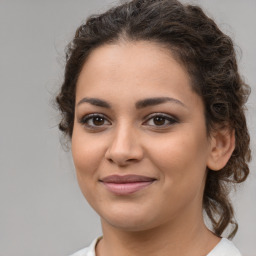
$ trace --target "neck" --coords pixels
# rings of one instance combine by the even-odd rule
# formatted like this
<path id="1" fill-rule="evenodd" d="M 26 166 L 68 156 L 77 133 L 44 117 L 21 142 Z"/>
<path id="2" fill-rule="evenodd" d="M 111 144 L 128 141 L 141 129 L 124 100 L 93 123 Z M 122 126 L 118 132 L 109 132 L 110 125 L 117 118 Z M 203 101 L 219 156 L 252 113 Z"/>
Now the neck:
<path id="1" fill-rule="evenodd" d="M 149 256 L 153 255 L 166 256 L 195 256 L 208 254 L 219 241 L 220 239 L 211 233 L 206 227 L 204 223 L 202 214 L 198 213 L 192 214 L 191 213 L 187 216 L 179 216 L 169 223 L 163 223 L 155 228 L 139 231 L 129 231 L 120 229 L 112 226 L 103 220 L 102 221 L 103 238 L 99 243 L 96 249 L 96 256 L 129 256 L 131 255 L 136 256 L 146 255 Z"/>

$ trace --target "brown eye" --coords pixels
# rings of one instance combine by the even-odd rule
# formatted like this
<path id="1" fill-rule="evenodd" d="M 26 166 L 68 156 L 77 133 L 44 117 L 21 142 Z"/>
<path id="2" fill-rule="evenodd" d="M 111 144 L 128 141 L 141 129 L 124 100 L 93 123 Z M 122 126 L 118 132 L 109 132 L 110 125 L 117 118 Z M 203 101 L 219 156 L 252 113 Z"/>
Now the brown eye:
<path id="1" fill-rule="evenodd" d="M 93 117 L 92 120 L 93 124 L 97 126 L 100 126 L 104 124 L 105 119 L 103 117 L 97 116 L 99 117 Z"/>
<path id="2" fill-rule="evenodd" d="M 166 118 L 159 116 L 155 117 L 153 119 L 154 124 L 158 126 L 161 126 L 165 124 L 166 120 Z"/>
<path id="3" fill-rule="evenodd" d="M 111 124 L 105 116 L 101 114 L 95 114 L 97 113 L 93 114 L 92 114 L 84 116 L 80 121 L 80 123 L 86 127 L 91 128 L 89 129 L 98 128 L 102 128 L 108 125 L 112 125 Z"/>
<path id="4" fill-rule="evenodd" d="M 150 115 L 146 122 L 142 123 L 145 125 L 147 125 L 149 126 L 162 128 L 167 127 L 173 125 L 178 122 L 176 119 L 169 115 L 160 113 L 159 114 L 155 113 L 157 114 Z"/>

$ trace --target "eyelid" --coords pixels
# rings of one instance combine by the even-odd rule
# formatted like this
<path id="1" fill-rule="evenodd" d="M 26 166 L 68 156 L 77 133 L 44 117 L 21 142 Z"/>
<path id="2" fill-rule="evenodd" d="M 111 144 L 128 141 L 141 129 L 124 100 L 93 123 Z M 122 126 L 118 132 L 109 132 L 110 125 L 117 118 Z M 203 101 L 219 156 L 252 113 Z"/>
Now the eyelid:
<path id="1" fill-rule="evenodd" d="M 87 114 L 83 116 L 78 120 L 79 122 L 80 123 L 88 128 L 92 128 L 97 129 L 97 128 L 99 129 L 106 125 L 107 124 L 105 124 L 101 126 L 93 126 L 86 123 L 87 121 L 95 117 L 99 117 L 104 118 L 104 120 L 108 122 L 109 124 L 113 124 L 109 121 L 109 119 L 106 115 L 99 113 L 90 113 L 92 114 Z"/>
<path id="2" fill-rule="evenodd" d="M 143 123 L 142 121 L 142 125 L 146 125 L 159 128 L 159 129 L 168 127 L 174 125 L 174 124 L 179 122 L 178 118 L 172 115 L 161 112 L 157 112 L 155 113 L 149 114 L 149 115 L 145 117 Z M 112 123 L 108 117 L 104 114 L 100 113 L 90 113 L 92 114 L 87 114 L 81 117 L 78 121 L 80 123 L 84 126 L 89 129 L 102 129 L 109 125 L 112 125 Z M 164 119 L 170 122 L 168 124 L 158 125 L 154 125 L 146 124 L 152 119 L 156 117 L 159 117 L 166 118 Z M 104 124 L 100 125 L 91 125 L 87 123 L 89 120 L 94 118 L 95 117 L 100 117 L 104 119 Z M 107 124 L 105 123 L 107 120 Z"/>
<path id="3" fill-rule="evenodd" d="M 174 116 L 169 114 L 158 112 L 159 113 L 154 113 L 149 115 L 146 117 L 144 122 L 143 123 L 143 124 L 149 121 L 150 120 L 155 117 L 160 117 L 167 118 L 165 119 L 171 121 L 171 123 L 166 125 L 164 125 L 162 127 L 171 126 L 172 125 L 179 122 L 178 118 L 177 118 Z M 161 128 L 161 125 L 160 127 L 159 125 L 158 128 Z M 157 125 L 155 125 L 156 127 L 158 126 Z M 150 126 L 152 126 L 151 124 Z"/>
<path id="4" fill-rule="evenodd" d="M 157 112 L 150 114 L 144 119 L 148 119 L 156 116 L 160 116 L 168 118 L 170 118 L 177 121 L 178 119 L 176 116 L 162 112 Z"/>

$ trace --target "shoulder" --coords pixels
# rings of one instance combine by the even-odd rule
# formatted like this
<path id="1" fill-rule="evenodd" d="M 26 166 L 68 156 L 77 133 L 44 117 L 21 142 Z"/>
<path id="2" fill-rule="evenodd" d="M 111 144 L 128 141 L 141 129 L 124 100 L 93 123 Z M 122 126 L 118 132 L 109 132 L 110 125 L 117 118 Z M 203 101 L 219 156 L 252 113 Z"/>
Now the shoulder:
<path id="1" fill-rule="evenodd" d="M 206 255 L 209 256 L 242 256 L 238 249 L 235 246 L 231 241 L 225 238 L 222 238 L 221 240 L 209 254 Z"/>
<path id="2" fill-rule="evenodd" d="M 85 247 L 87 248 L 82 249 L 71 255 L 69 256 L 91 256 L 90 250 L 89 247 Z"/>
<path id="3" fill-rule="evenodd" d="M 235 246 L 231 241 L 225 238 L 222 238 L 221 240 L 213 249 L 207 256 L 242 256 L 238 249 Z M 78 251 L 70 256 L 95 256 L 95 249 L 96 245 L 101 238 L 101 237 L 94 239 L 91 244 L 87 247 Z"/>
<path id="4" fill-rule="evenodd" d="M 78 251 L 71 255 L 69 256 L 95 256 L 95 249 L 97 242 L 102 238 L 100 237 L 95 239 L 94 239 L 91 244 L 87 247 Z"/>

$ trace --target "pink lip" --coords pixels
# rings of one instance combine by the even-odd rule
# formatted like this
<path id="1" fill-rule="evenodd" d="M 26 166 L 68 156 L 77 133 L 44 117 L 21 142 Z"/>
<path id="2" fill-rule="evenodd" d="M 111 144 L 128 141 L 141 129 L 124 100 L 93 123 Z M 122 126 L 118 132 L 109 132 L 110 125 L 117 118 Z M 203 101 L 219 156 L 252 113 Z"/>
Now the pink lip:
<path id="1" fill-rule="evenodd" d="M 132 175 L 118 176 L 120 175 L 112 175 L 104 178 L 100 180 L 110 192 L 120 195 L 126 195 L 137 192 L 138 191 L 151 185 L 156 179 L 154 178 L 144 176 Z"/>

